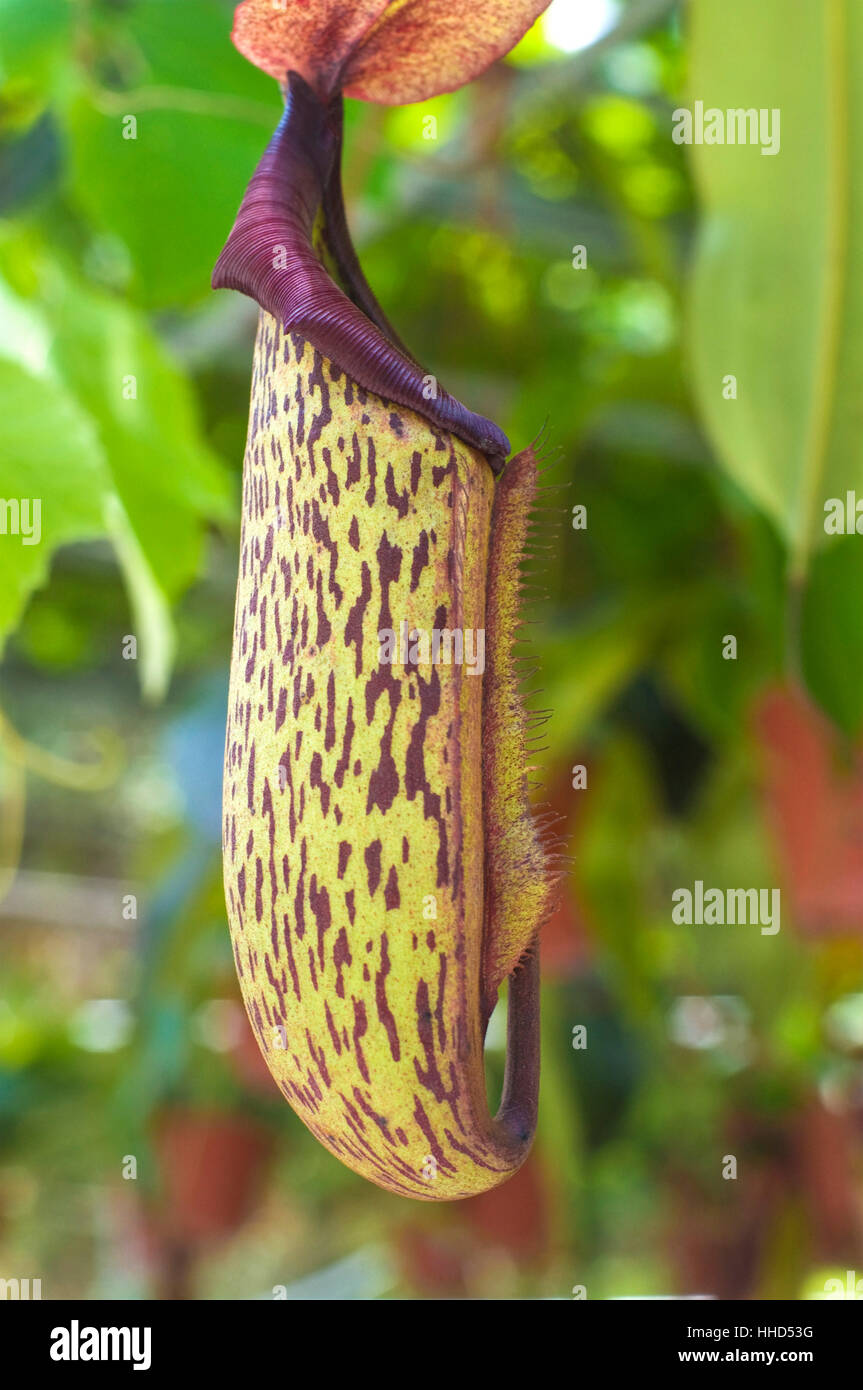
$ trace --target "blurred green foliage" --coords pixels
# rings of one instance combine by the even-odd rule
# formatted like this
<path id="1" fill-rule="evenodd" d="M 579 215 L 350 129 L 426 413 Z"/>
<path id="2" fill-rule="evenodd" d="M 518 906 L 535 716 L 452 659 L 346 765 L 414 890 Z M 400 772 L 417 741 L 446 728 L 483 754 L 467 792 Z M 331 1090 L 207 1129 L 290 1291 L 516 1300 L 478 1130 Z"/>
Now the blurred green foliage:
<path id="1" fill-rule="evenodd" d="M 19 869 L 0 928 L 7 963 L 0 1012 L 0 1274 L 42 1270 L 53 1294 L 176 1288 L 178 1252 L 153 1214 L 172 1181 L 154 1121 L 230 1115 L 237 1131 L 268 1135 L 273 1160 L 246 1225 L 224 1217 L 220 1240 L 187 1236 L 201 1296 L 256 1297 L 316 1274 L 328 1296 L 566 1296 L 579 1284 L 593 1297 L 678 1291 L 804 1297 L 861 1254 L 861 910 L 836 909 L 816 933 L 787 893 L 781 933 L 673 926 L 670 893 L 680 884 L 793 885 L 764 800 L 765 741 L 755 718 L 766 689 L 799 676 L 832 719 L 831 767 L 859 770 L 854 744 L 863 716 L 862 565 L 853 536 L 815 548 L 811 505 L 801 521 L 800 489 L 853 486 L 859 471 L 853 421 L 856 311 L 833 346 L 834 396 L 813 401 L 825 359 L 809 330 L 831 289 L 826 210 L 852 191 L 850 159 L 826 191 L 817 146 L 793 141 L 831 105 L 833 45 L 805 4 L 817 65 L 796 62 L 801 30 L 770 0 L 753 29 L 716 0 L 694 0 L 691 38 L 671 1 L 618 6 L 618 28 L 586 52 L 561 53 L 539 31 L 468 90 L 395 111 L 348 103 L 345 184 L 350 219 L 368 279 L 404 340 L 456 395 L 502 424 L 518 448 L 543 431 L 548 467 L 534 570 L 542 592 L 531 631 L 549 718 L 538 768 L 565 834 L 568 889 L 546 945 L 543 1097 L 536 1160 L 491 1204 L 422 1211 L 364 1184 L 323 1153 L 247 1058 L 220 887 L 218 798 L 254 310 L 241 296 L 210 293 L 209 275 L 249 176 L 278 118 L 278 89 L 231 48 L 228 0 L 0 0 L 0 496 L 43 498 L 41 544 L 1 538 L 3 865 Z M 672 109 L 697 95 L 723 105 L 783 106 L 783 155 L 679 147 L 670 140 Z M 829 471 L 812 455 L 807 419 L 820 408 L 831 431 Z M 849 232 L 841 290 L 853 306 L 862 264 Z M 495 1018 L 488 1048 L 490 1084 L 500 1084 L 502 1036 Z M 120 769 L 100 762 L 92 740 L 123 749 Z M 122 1183 L 122 1159 L 139 1155 L 140 1184 Z M 724 373 L 739 374 L 739 401 L 722 400 Z M 721 1179 L 725 1154 L 738 1155 L 738 1180 Z M 571 789 L 574 764 L 588 767 L 587 790 Z M 737 636 L 738 660 L 722 659 L 725 635 Z M 863 53 L 850 32 L 843 62 Z M 750 95 L 729 95 L 740 73 Z"/>

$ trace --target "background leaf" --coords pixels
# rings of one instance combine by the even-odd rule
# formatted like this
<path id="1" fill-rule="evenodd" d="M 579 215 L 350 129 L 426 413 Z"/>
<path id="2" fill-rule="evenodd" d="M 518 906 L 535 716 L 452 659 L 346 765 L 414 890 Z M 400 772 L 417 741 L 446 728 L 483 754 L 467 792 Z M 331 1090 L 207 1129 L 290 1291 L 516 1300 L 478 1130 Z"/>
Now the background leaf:
<path id="1" fill-rule="evenodd" d="M 131 256 L 130 291 L 139 304 L 154 308 L 198 301 L 210 295 L 210 272 L 231 226 L 247 182 L 279 118 L 282 100 L 272 82 L 242 59 L 228 41 L 230 9 L 216 0 L 183 0 L 182 5 L 147 0 L 134 6 L 134 25 L 126 26 L 120 13 L 112 15 L 94 38 L 98 60 L 82 73 L 63 115 L 71 148 L 71 196 L 97 227 L 120 238 Z M 124 117 L 137 121 L 136 138 L 124 138 Z"/>
<path id="2" fill-rule="evenodd" d="M 803 574 L 812 548 L 825 543 L 823 502 L 863 483 L 863 434 L 860 429 L 859 383 L 863 358 L 863 18 L 860 6 L 840 3 L 786 5 L 782 0 L 764 0 L 754 7 L 741 0 L 701 0 L 691 8 L 688 100 L 721 109 L 752 108 L 780 111 L 780 151 L 764 155 L 758 145 L 694 144 L 690 151 L 703 209 L 692 288 L 691 315 L 692 366 L 699 402 L 722 462 L 745 492 L 771 515 L 787 541 L 795 574 Z M 737 400 L 723 400 L 722 385 L 727 373 L 737 377 Z"/>
<path id="3" fill-rule="evenodd" d="M 118 498 L 113 496 L 108 499 L 106 510 L 107 526 L 121 565 L 128 590 L 134 619 L 141 684 L 144 695 L 151 700 L 160 700 L 166 693 L 175 654 L 176 638 L 170 608 L 163 588 L 157 578 Z"/>
<path id="4" fill-rule="evenodd" d="M 202 440 L 196 410 L 186 384 L 143 319 L 122 304 L 77 287 L 56 275 L 49 311 L 52 330 L 50 361 L 98 424 L 113 482 L 147 562 L 167 597 L 174 597 L 187 586 L 199 568 L 202 516 L 228 521 L 233 515 L 233 499 L 224 469 Z"/>
<path id="5" fill-rule="evenodd" d="M 852 659 L 855 638 L 843 639 L 848 608 L 863 605 L 863 568 L 846 548 L 832 560 L 815 558 L 837 544 L 825 531 L 825 503 L 863 489 L 863 437 L 860 398 L 863 358 L 863 10 L 845 2 L 788 6 L 780 0 L 765 0 L 754 9 L 740 0 L 702 0 L 691 9 L 691 65 L 687 96 L 709 108 L 769 111 L 780 132 L 777 153 L 763 153 L 759 144 L 695 144 L 690 151 L 703 208 L 691 289 L 692 370 L 699 404 L 720 459 L 739 487 L 768 515 L 785 542 L 790 589 L 789 614 L 802 602 L 805 624 L 788 621 L 790 670 L 799 666 L 811 692 L 838 724 L 853 732 L 863 723 L 859 659 Z M 736 378 L 736 399 L 725 399 L 722 386 L 730 374 Z"/>
<path id="6" fill-rule="evenodd" d="M 861 600 L 863 593 L 863 540 L 856 534 L 838 539 L 815 556 L 801 606 L 801 650 L 808 683 L 812 695 L 847 735 L 856 736 L 863 725 L 863 627 L 860 622 Z"/>
<path id="7" fill-rule="evenodd" d="M 202 438 L 197 411 L 185 381 L 139 312 L 73 281 L 45 256 L 30 257 L 23 243 L 18 246 L 18 273 L 28 267 L 40 288 L 38 297 L 20 297 L 0 280 L 0 301 L 4 309 L 0 344 L 6 353 L 7 391 L 12 392 L 17 372 L 23 379 L 21 409 L 13 408 L 14 394 L 5 415 L 3 497 L 42 497 L 43 537 L 39 546 L 23 546 L 21 557 L 6 552 L 6 626 L 18 621 L 25 597 L 47 578 L 49 557 L 57 546 L 82 536 L 108 536 L 114 544 L 138 627 L 141 684 L 153 699 L 165 693 L 176 642 L 169 604 L 191 583 L 200 568 L 204 519 L 230 520 L 234 512 L 228 475 Z M 54 450 L 70 455 L 63 467 L 39 463 Z M 41 416 L 37 403 L 41 392 L 49 412 Z M 14 260 L 12 242 L 5 248 L 7 260 Z"/>
<path id="8" fill-rule="evenodd" d="M 61 61 L 68 41 L 74 15 L 74 6 L 67 0 L 0 0 L 0 80 L 5 84 L 23 79 L 35 88 L 41 86 L 43 90 Z"/>
<path id="9" fill-rule="evenodd" d="M 47 580 L 51 556 L 56 546 L 101 535 L 105 525 L 104 505 L 111 486 L 103 451 L 94 424 L 73 397 L 60 383 L 36 376 L 18 363 L 0 357 L 0 496 L 3 500 L 38 499 L 41 507 L 41 537 L 38 544 L 25 544 L 22 535 L 0 535 L 0 552 L 3 558 L 0 588 L 0 644 L 19 620 L 29 593 Z"/>

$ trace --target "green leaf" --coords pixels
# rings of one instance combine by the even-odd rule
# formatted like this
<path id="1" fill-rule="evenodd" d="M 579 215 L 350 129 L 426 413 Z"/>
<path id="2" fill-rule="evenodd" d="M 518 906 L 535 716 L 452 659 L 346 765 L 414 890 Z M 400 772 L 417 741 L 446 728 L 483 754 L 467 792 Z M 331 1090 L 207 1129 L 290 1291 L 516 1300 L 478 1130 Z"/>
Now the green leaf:
<path id="1" fill-rule="evenodd" d="M 855 534 L 840 539 L 815 556 L 801 608 L 801 650 L 804 674 L 811 693 L 840 728 L 851 737 L 858 735 L 863 725 L 863 624 L 861 620 L 861 597 L 863 593 L 863 540 Z"/>
<path id="2" fill-rule="evenodd" d="M 132 608 L 138 640 L 137 652 L 142 691 L 147 698 L 155 701 L 161 699 L 166 692 L 174 659 L 176 640 L 170 609 L 164 594 L 119 500 L 113 496 L 108 499 L 107 512 L 108 528 L 124 574 Z"/>
<path id="3" fill-rule="evenodd" d="M 11 81 L 24 78 L 35 85 L 44 86 L 67 43 L 74 9 L 69 0 L 0 0 L 0 81 L 4 86 Z"/>
<path id="4" fill-rule="evenodd" d="M 147 308 L 171 308 L 199 301 L 209 296 L 211 270 L 231 227 L 246 185 L 281 115 L 279 91 L 272 81 L 246 63 L 229 42 L 231 11 L 215 0 L 184 0 L 181 4 L 144 0 L 129 10 L 118 10 L 100 36 L 105 67 L 120 66 L 133 84 L 127 91 L 93 85 L 93 62 L 88 63 L 77 97 L 62 112 L 70 147 L 70 192 L 95 227 L 121 238 L 130 252 L 133 270 L 128 294 Z"/>
<path id="5" fill-rule="evenodd" d="M 662 618 L 663 606 L 658 604 L 653 608 L 645 605 L 636 620 L 631 612 L 604 611 L 601 616 L 563 630 L 535 634 L 536 650 L 540 658 L 544 681 L 542 697 L 533 703 L 551 708 L 555 715 L 543 729 L 544 765 L 551 768 L 559 757 L 567 754 L 589 735 L 593 723 L 645 660 Z"/>
<path id="6" fill-rule="evenodd" d="M 0 524 L 7 532 L 0 535 L 0 645 L 19 620 L 29 595 L 47 581 L 52 553 L 61 544 L 100 536 L 105 530 L 105 503 L 111 487 L 102 447 L 92 421 L 62 384 L 36 375 L 18 363 L 0 357 Z M 21 500 L 28 499 L 27 526 L 22 529 Z"/>
<path id="7" fill-rule="evenodd" d="M 22 299 L 0 280 L 0 355 L 10 394 L 0 397 L 0 491 L 5 499 L 40 498 L 43 534 L 39 545 L 23 545 L 18 537 L 0 536 L 5 581 L 0 599 L 0 637 L 17 624 L 29 593 L 47 578 L 51 551 L 68 540 L 106 535 L 114 546 L 130 597 L 138 640 L 140 680 L 146 696 L 158 699 L 166 690 L 176 646 L 170 604 L 198 574 L 204 523 L 209 519 L 231 519 L 229 476 L 203 440 L 189 387 L 141 316 L 114 300 L 72 283 L 51 260 L 25 260 L 41 290 L 39 300 Z"/>
<path id="8" fill-rule="evenodd" d="M 692 284 L 691 337 L 695 383 L 701 409 L 722 462 L 740 486 L 776 522 L 790 550 L 792 573 L 804 575 L 813 550 L 824 543 L 824 502 L 863 484 L 863 435 L 859 427 L 859 386 L 863 363 L 863 7 L 846 3 L 788 4 L 786 0 L 701 0 L 690 9 L 690 102 L 725 110 L 779 111 L 779 152 L 763 154 L 761 144 L 692 144 L 691 153 L 704 211 Z M 737 399 L 723 398 L 723 380 L 736 376 Z M 765 124 L 765 144 L 774 128 Z"/>
<path id="9" fill-rule="evenodd" d="M 147 81 L 196 90 L 203 95 L 218 94 L 278 107 L 279 98 L 270 79 L 250 66 L 229 41 L 234 8 L 224 0 L 183 0 L 179 5 L 162 0 L 136 0 L 132 13 L 119 11 L 117 25 L 134 43 L 146 66 Z"/>
<path id="10" fill-rule="evenodd" d="M 119 104 L 138 121 L 136 140 L 122 138 L 122 112 L 104 114 L 84 98 L 75 105 L 71 118 L 73 180 L 76 199 L 96 226 L 121 238 L 131 254 L 134 271 L 128 292 L 147 308 L 171 308 L 199 301 L 212 293 L 209 276 L 230 229 L 247 183 L 267 143 L 268 127 L 189 113 L 179 108 L 176 99 L 166 95 L 167 109 L 140 109 L 132 94 Z M 272 129 L 279 119 L 279 107 L 272 104 Z"/>
<path id="11" fill-rule="evenodd" d="M 118 302 L 75 286 L 55 274 L 51 279 L 50 319 L 53 335 L 49 361 L 98 424 L 111 475 L 146 561 L 168 598 L 178 596 L 199 571 L 203 519 L 230 520 L 233 514 L 229 476 L 202 438 L 191 392 L 142 317 Z"/>

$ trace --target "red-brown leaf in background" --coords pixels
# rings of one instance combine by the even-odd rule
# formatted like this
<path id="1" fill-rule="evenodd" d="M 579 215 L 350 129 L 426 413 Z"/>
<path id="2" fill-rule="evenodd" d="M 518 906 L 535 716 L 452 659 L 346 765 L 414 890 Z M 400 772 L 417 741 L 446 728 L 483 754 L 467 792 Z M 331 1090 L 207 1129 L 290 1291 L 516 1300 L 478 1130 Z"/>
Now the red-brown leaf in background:
<path id="1" fill-rule="evenodd" d="M 244 1115 L 176 1106 L 160 1111 L 154 1119 L 154 1142 L 163 1189 L 160 1208 L 165 1230 L 178 1240 L 196 1246 L 231 1235 L 250 1215 L 261 1193 L 267 1163 L 273 1148 L 273 1136 L 265 1127 Z"/>
<path id="2" fill-rule="evenodd" d="M 755 726 L 764 759 L 765 793 L 769 820 L 791 894 L 797 926 L 806 933 L 863 930 L 863 749 L 855 749 L 844 763 L 838 734 L 799 690 L 777 688 L 763 697 L 755 712 Z"/>
<path id="3" fill-rule="evenodd" d="M 588 912 L 577 867 L 581 838 L 586 827 L 589 802 L 572 785 L 572 767 L 585 758 L 574 750 L 569 757 L 562 758 L 549 777 L 545 799 L 549 812 L 549 852 L 562 850 L 568 867 L 561 880 L 557 906 L 542 929 L 541 948 L 541 967 L 543 980 L 562 980 L 574 978 L 587 970 L 593 953 L 592 936 Z"/>
<path id="4" fill-rule="evenodd" d="M 855 1259 L 860 1252 L 863 1235 L 863 1211 L 858 1193 L 859 1184 L 856 1174 L 856 1154 L 850 1114 L 832 1112 L 814 1096 L 794 1118 L 792 1137 L 792 1157 L 795 1164 L 794 1183 L 796 1189 L 803 1197 L 815 1241 L 815 1254 L 824 1261 Z"/>
<path id="5" fill-rule="evenodd" d="M 236 9 L 232 39 L 243 56 L 282 82 L 290 69 L 298 71 L 323 99 L 342 89 L 346 95 L 384 104 L 415 102 L 455 89 L 473 79 L 516 44 L 547 6 L 550 0 L 244 0 Z"/>

